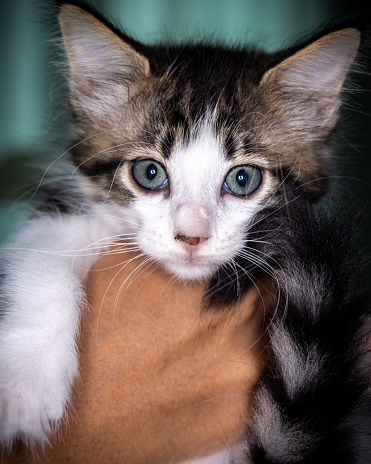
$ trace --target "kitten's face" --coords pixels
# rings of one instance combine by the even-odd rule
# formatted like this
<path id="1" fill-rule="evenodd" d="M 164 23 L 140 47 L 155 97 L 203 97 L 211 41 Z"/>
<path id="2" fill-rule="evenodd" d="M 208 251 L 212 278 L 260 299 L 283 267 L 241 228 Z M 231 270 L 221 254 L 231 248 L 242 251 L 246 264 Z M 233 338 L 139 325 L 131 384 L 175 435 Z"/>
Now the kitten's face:
<path id="1" fill-rule="evenodd" d="M 200 279 L 209 277 L 223 264 L 229 262 L 244 248 L 247 228 L 251 223 L 255 214 L 267 200 L 273 187 L 274 179 L 259 164 L 259 160 L 246 159 L 246 165 L 242 166 L 227 158 L 222 146 L 210 124 L 205 121 L 195 136 L 191 138 L 187 144 L 174 149 L 168 159 L 157 157 L 168 177 L 164 187 L 154 190 L 142 188 L 135 179 L 135 173 L 132 166 L 128 167 L 131 183 L 130 190 L 135 196 L 129 207 L 138 225 L 137 234 L 138 244 L 145 253 L 152 257 L 174 275 L 183 279 Z M 163 181 L 161 166 L 144 161 L 144 168 L 141 172 L 139 160 L 138 178 L 148 180 L 147 170 L 154 166 L 159 172 L 149 184 L 159 178 L 159 183 Z M 226 179 L 230 186 L 226 185 Z"/>
<path id="2" fill-rule="evenodd" d="M 137 243 L 144 252 L 179 278 L 189 280 L 209 278 L 220 266 L 237 266 L 233 259 L 241 253 L 248 255 L 248 231 L 258 211 L 284 197 L 284 185 L 289 182 L 310 200 L 320 197 L 326 190 L 330 154 L 329 140 L 337 122 L 341 86 L 359 45 L 359 32 L 354 29 L 344 29 L 325 36 L 311 44 L 287 55 L 229 49 L 205 45 L 162 47 L 143 46 L 127 38 L 123 39 L 88 13 L 74 6 L 64 5 L 61 10 L 60 23 L 71 69 L 71 105 L 75 120 L 76 147 L 72 151 L 73 158 L 83 174 L 86 191 L 97 201 L 108 201 L 120 207 L 135 225 Z"/>

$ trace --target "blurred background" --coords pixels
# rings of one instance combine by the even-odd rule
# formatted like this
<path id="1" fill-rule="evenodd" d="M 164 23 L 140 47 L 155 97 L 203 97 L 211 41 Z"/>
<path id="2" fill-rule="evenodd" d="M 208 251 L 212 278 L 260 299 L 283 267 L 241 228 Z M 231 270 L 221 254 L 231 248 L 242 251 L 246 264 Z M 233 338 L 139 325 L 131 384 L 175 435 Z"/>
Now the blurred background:
<path id="1" fill-rule="evenodd" d="M 0 242 L 13 230 L 24 213 L 27 203 L 42 175 L 39 159 L 47 166 L 65 150 L 68 139 L 68 116 L 65 108 L 61 73 L 56 64 L 56 48 L 53 42 L 57 28 L 55 4 L 36 0 L 13 0 L 7 2 L 0 0 L 0 64 L 0 95 L 1 99 L 0 112 Z M 345 9 L 363 10 L 354 1 L 318 0 L 102 0 L 89 3 L 123 26 L 125 31 L 141 41 L 151 42 L 171 38 L 179 40 L 196 35 L 216 37 L 229 43 L 242 42 L 259 44 L 271 51 L 290 45 L 299 35 L 311 30 Z M 370 208 L 367 204 L 371 198 L 371 80 L 370 74 L 359 78 L 356 85 L 360 88 L 352 97 L 344 119 L 349 130 L 341 141 L 337 169 L 341 178 L 336 182 L 344 197 L 352 202 L 360 201 L 365 204 L 364 215 L 369 217 Z M 371 229 L 368 225 L 364 239 L 368 247 Z M 368 63 L 371 58 L 369 49 Z"/>

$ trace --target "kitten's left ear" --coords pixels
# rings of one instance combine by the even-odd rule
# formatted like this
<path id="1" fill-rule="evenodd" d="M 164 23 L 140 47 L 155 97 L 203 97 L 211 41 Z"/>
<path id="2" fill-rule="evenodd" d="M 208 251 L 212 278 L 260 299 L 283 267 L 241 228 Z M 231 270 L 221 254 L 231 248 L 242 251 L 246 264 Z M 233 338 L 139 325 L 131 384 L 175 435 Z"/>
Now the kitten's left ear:
<path id="1" fill-rule="evenodd" d="M 346 28 L 326 35 L 286 59 L 265 73 L 260 83 L 260 87 L 274 94 L 280 111 L 286 112 L 287 121 L 291 127 L 299 126 L 299 130 L 323 128 L 327 131 L 332 130 L 337 120 L 337 114 L 340 104 L 340 94 L 346 75 L 350 68 L 357 53 L 360 43 L 360 31 L 354 28 Z"/>

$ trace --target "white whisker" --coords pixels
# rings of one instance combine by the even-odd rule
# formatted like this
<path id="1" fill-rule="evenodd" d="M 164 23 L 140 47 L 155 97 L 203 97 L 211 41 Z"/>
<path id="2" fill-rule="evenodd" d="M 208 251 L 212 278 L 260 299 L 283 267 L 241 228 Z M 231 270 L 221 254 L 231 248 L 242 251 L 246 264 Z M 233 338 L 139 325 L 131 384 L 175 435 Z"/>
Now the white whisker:
<path id="1" fill-rule="evenodd" d="M 100 315 L 103 308 L 103 304 L 114 281 L 119 275 L 120 273 L 124 271 L 127 265 L 136 260 L 141 259 L 146 254 L 142 253 L 141 253 L 129 259 L 121 263 L 120 262 L 121 266 L 120 268 L 117 272 L 112 278 L 107 287 L 103 295 L 101 303 L 99 309 L 96 326 L 96 333 L 98 336 L 98 330 Z M 134 271 L 128 275 L 122 284 L 124 286 Z"/>

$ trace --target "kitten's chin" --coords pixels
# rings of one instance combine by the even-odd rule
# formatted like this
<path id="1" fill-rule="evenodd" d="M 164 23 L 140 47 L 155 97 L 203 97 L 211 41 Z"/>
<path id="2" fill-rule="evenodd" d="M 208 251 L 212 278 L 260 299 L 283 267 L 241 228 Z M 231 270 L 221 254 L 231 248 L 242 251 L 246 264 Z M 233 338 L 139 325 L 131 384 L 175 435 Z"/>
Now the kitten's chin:
<path id="1" fill-rule="evenodd" d="M 210 278 L 217 270 L 217 266 L 212 266 L 204 264 L 198 263 L 185 262 L 179 263 L 168 263 L 163 263 L 165 269 L 175 277 L 180 280 L 185 282 L 189 282 L 202 281 Z"/>

